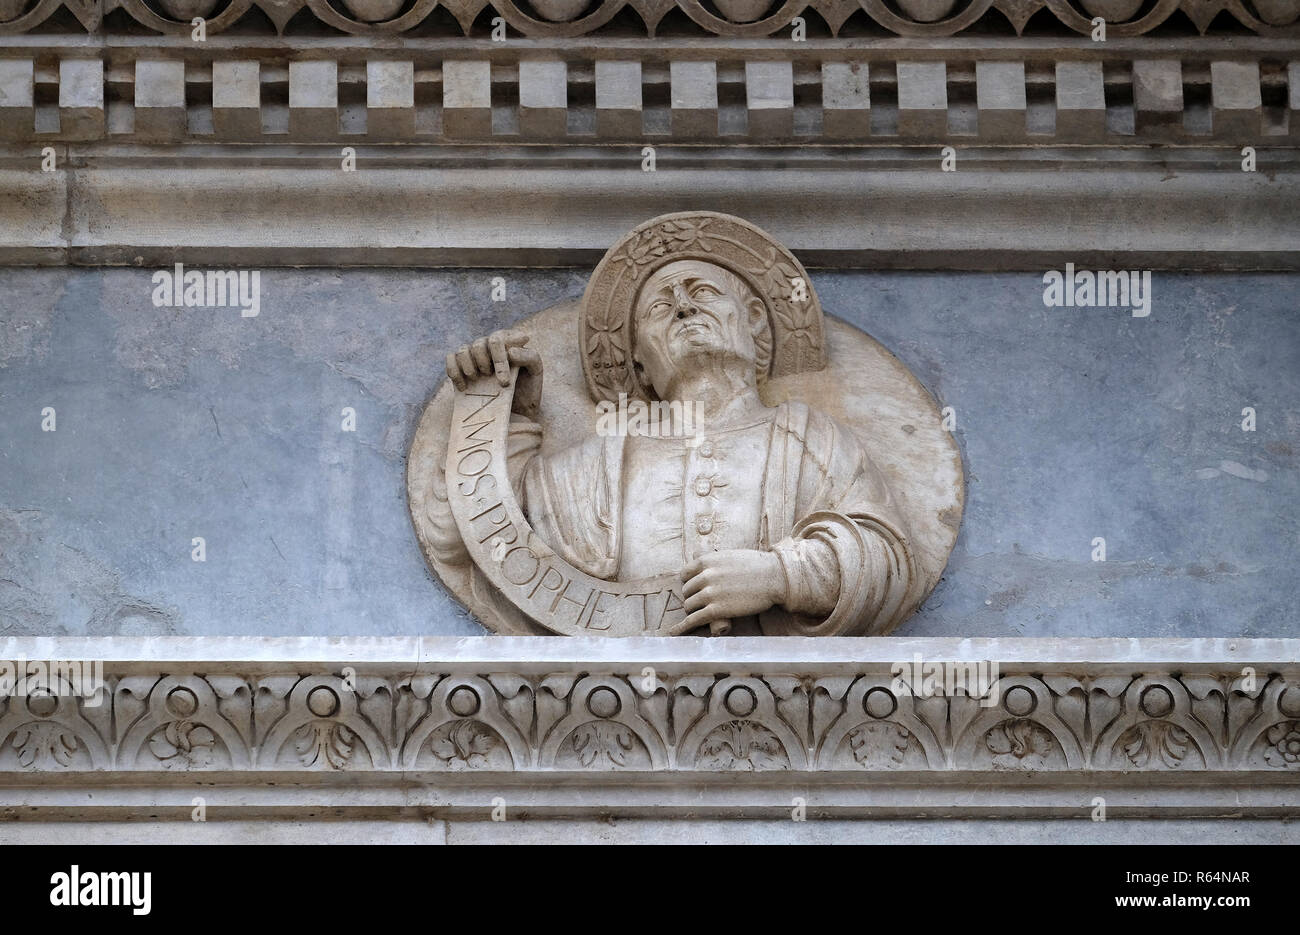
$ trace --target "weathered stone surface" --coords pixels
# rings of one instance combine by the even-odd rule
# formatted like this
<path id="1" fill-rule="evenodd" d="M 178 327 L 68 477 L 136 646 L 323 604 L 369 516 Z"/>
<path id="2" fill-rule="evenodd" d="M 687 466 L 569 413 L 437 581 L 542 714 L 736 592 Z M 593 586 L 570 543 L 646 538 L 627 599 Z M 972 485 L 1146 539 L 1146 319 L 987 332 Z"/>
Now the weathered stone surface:
<path id="1" fill-rule="evenodd" d="M 93 139 L 104 135 L 105 119 L 103 78 L 103 62 L 98 59 L 64 58 L 59 61 L 59 103 L 60 133 L 63 137 L 73 139 Z"/>
<path id="2" fill-rule="evenodd" d="M 446 60 L 443 64 L 443 132 L 449 137 L 479 137 L 491 135 L 492 130 L 491 101 L 491 64 L 485 61 Z"/>
<path id="3" fill-rule="evenodd" d="M 717 137 L 718 129 L 717 65 L 711 61 L 672 61 L 670 65 L 672 131 L 674 136 L 688 139 Z"/>
<path id="4" fill-rule="evenodd" d="M 1135 18 L 1141 0 L 1083 0 L 1078 7 L 1041 0 L 1004 0 L 979 7 L 974 31 L 979 35 L 1006 31 L 1008 17 L 1018 33 L 1030 23 L 1030 34 L 1060 43 L 1092 35 L 1091 16 L 1104 16 L 1109 22 L 1110 35 L 1118 38 L 1153 33 L 1156 40 L 1185 38 L 1188 19 L 1200 29 L 1220 32 L 1220 18 L 1230 24 L 1222 32 L 1235 37 L 1243 28 L 1266 36 L 1295 23 L 1300 13 L 1289 0 L 1256 0 L 1249 4 L 1207 0 L 1169 0 Z M 807 6 L 836 30 L 850 13 L 837 0 L 811 0 L 803 6 L 774 9 L 759 0 L 723 0 L 717 4 L 722 16 L 711 16 L 696 23 L 711 35 L 752 41 L 755 33 L 788 40 L 796 15 Z M 625 0 L 599 0 L 593 4 L 576 0 L 539 0 L 535 7 L 541 18 L 512 18 L 510 27 L 530 38 L 552 38 L 558 28 L 562 36 L 593 36 L 585 42 L 601 42 L 606 28 L 621 40 L 629 25 L 613 15 L 625 6 Z M 887 35 L 925 39 L 968 31 L 973 22 L 956 0 L 899 0 L 896 6 L 868 4 L 862 7 L 872 31 L 884 30 Z M 389 39 L 407 34 L 418 41 L 447 28 L 426 15 L 413 17 L 395 0 L 353 0 L 342 5 L 365 24 L 366 31 Z M 264 16 L 257 22 L 246 21 L 248 7 L 240 7 L 232 21 L 216 20 L 207 27 L 215 33 L 234 25 L 241 34 L 263 36 L 273 28 Z M 157 30 L 156 14 L 148 6 L 121 8 L 136 22 L 127 24 L 127 30 Z M 664 13 L 675 9 L 680 18 L 699 8 L 671 2 L 650 8 L 657 12 L 643 20 L 651 36 Z M 21 28 L 33 29 L 62 6 L 56 3 L 31 10 Z M 297 15 L 318 18 L 306 28 L 337 28 L 338 18 L 323 16 L 318 8 L 306 6 Z M 295 7 L 283 12 L 278 5 L 266 4 L 276 27 L 282 27 Z M 478 6 L 454 7 L 466 32 Z M 163 6 L 184 22 L 191 7 L 166 2 Z M 99 20 L 86 19 L 91 30 Z M 8 4 L 14 11 L 22 10 L 21 5 Z"/>
<path id="5" fill-rule="evenodd" d="M 643 128 L 642 105 L 642 70 L 640 61 L 615 61 L 599 60 L 594 67 L 596 118 L 596 130 L 600 137 L 640 137 Z"/>
<path id="6" fill-rule="evenodd" d="M 68 197 L 68 175 L 64 171 L 48 172 L 33 171 L 32 167 L 39 167 L 44 158 L 43 147 L 31 146 L 17 158 L 0 162 L 0 260 L 12 264 L 38 264 L 65 255 L 66 235 L 63 225 Z M 0 309 L 14 299 L 0 290 Z M 66 149 L 58 147 L 55 155 L 57 160 L 62 150 L 62 158 L 66 161 Z"/>
<path id="7" fill-rule="evenodd" d="M 1118 308 L 1045 306 L 1045 267 L 1298 268 L 1300 83 L 1294 52 L 1294 0 L 1165 0 L 1138 13 L 1136 0 L 998 0 L 988 12 L 946 0 L 873 3 L 849 25 L 843 0 L 810 0 L 808 43 L 789 42 L 799 9 L 728 0 L 682 35 L 699 4 L 636 5 L 647 39 L 622 0 L 546 0 L 510 17 L 510 42 L 488 44 L 469 7 L 427 15 L 375 0 L 313 9 L 229 6 L 191 39 L 183 4 L 162 0 L 173 25 L 152 18 L 157 5 L 6 1 L 0 47 L 0 181 L 0 263 L 123 264 L 117 271 L 0 271 L 0 633 L 140 634 L 98 645 L 37 638 L 4 645 L 11 654 L 104 656 L 113 689 L 107 703 L 0 691 L 0 842 L 104 837 L 304 843 L 334 835 L 428 843 L 565 835 L 567 839 L 860 840 L 1046 839 L 1101 791 L 1124 816 L 1074 823 L 1078 840 L 1177 840 L 1293 840 L 1300 716 L 1296 641 L 1257 641 L 1253 633 L 1293 633 L 1297 528 L 1285 507 L 1297 499 L 1295 277 L 1156 274 L 1149 318 Z M 916 471 L 915 446 L 958 439 L 969 458 L 970 512 L 943 580 L 897 641 L 579 641 L 486 639 L 422 568 L 402 512 L 402 456 L 445 351 L 576 296 L 592 264 L 633 219 L 700 205 L 752 216 L 814 265 L 867 266 L 873 273 L 815 273 L 828 305 L 829 369 L 776 374 L 758 394 L 767 405 L 812 391 L 817 405 L 880 443 L 888 490 L 945 479 Z M 154 301 L 153 265 L 262 265 L 261 313 Z M 961 665 L 1003 664 L 997 698 L 900 689 L 894 666 L 919 656 Z M 566 334 L 555 311 L 531 345 L 581 346 L 607 379 L 621 374 L 614 327 Z M 911 369 L 934 391 L 911 407 L 948 432 L 902 421 L 881 381 Z M 757 471 L 694 475 L 670 499 L 683 505 L 743 486 Z M 482 272 L 271 270 L 301 264 L 488 265 Z M 278 632 L 449 634 L 392 643 L 267 639 Z M 483 793 L 504 783 L 527 825 L 486 821 Z M 211 790 L 227 823 L 189 823 L 197 784 Z M 751 567 L 736 593 L 777 594 L 771 567 Z M 782 821 L 797 783 L 821 823 Z M 254 640 L 175 643 L 157 634 L 238 632 Z M 1064 633 L 1072 638 L 987 643 L 966 634 Z M 661 273 L 716 278 L 716 254 Z M 338 145 L 359 142 L 360 173 L 338 172 Z M 896 267 L 984 270 L 979 276 L 885 274 Z M 379 818 L 320 827 L 303 820 L 331 811 Z M 1052 126 L 1045 73 L 1056 67 L 1055 135 L 1029 147 Z M 1107 17 L 1109 45 L 1089 41 L 1087 15 Z M 1260 146 L 1259 173 L 1237 171 L 1244 144 Z M 959 172 L 939 173 L 937 147 L 953 143 Z M 721 294 L 743 310 L 747 288 L 722 279 Z M 696 509 L 680 533 L 715 536 Z M 958 517 L 932 507 L 934 528 L 947 536 Z M 1102 632 L 1131 638 L 1091 644 L 1072 635 Z M 1230 636 L 1161 642 L 1150 633 Z M 580 266 L 558 274 L 499 267 Z M 583 36 L 609 28 L 617 49 Z"/>
<path id="8" fill-rule="evenodd" d="M 180 60 L 137 60 L 135 74 L 135 133 L 143 138 L 161 140 L 178 140 L 187 132 L 187 113 L 185 95 L 185 63 Z"/>
<path id="9" fill-rule="evenodd" d="M 1020 143 L 1030 114 L 1029 92 L 1044 68 L 1056 68 L 1056 138 L 1066 143 L 1167 142 L 1210 133 L 1197 91 L 1188 112 L 1180 90 L 1184 65 L 1197 88 L 1208 63 L 1219 76 L 1211 82 L 1222 129 L 1254 109 L 1253 94 L 1264 94 L 1252 68 L 1271 86 L 1276 60 L 1267 49 L 1237 49 L 1237 58 L 1206 61 L 1193 46 L 1130 46 L 1108 60 L 1108 89 L 1100 88 L 1102 64 L 1082 45 L 1025 48 L 1023 56 L 1005 61 L 1002 48 L 965 50 L 900 46 L 888 57 L 850 44 L 806 51 L 756 49 L 737 63 L 727 46 L 689 46 L 690 56 L 673 55 L 674 46 L 620 49 L 612 59 L 603 50 L 504 46 L 490 54 L 449 57 L 444 46 L 412 46 L 396 60 L 378 58 L 376 48 L 363 43 L 351 58 L 320 59 L 308 40 L 294 40 L 288 121 L 283 112 L 283 60 L 256 47 L 221 47 L 212 60 L 214 107 L 225 65 L 257 63 L 268 87 L 240 90 L 241 108 L 264 96 L 268 119 L 251 125 L 238 138 L 316 142 L 359 134 L 357 102 L 348 99 L 340 110 L 337 81 L 348 91 L 360 82 L 359 61 L 367 62 L 367 80 L 388 95 L 383 73 L 393 66 L 395 105 L 370 103 L 369 140 L 437 143 L 467 139 L 584 144 L 593 132 L 607 139 L 724 143 L 731 136 L 778 147 L 863 137 L 876 149 L 948 137 L 951 128 L 959 142 Z M 169 90 L 166 107 L 185 109 L 185 120 L 169 116 L 168 134 L 178 127 L 182 140 L 207 143 L 213 128 L 202 92 L 186 95 L 180 104 Z M 139 131 L 133 128 L 134 101 L 110 100 L 115 141 L 156 141 L 155 108 L 145 104 Z M 74 119 L 62 130 L 33 101 L 34 116 L 6 130 L 19 139 L 94 139 Z M 100 63 L 116 70 L 174 59 L 172 47 L 131 43 Z M 22 55 L 69 61 L 69 81 L 92 60 L 64 50 L 24 48 Z M 1033 101 L 1034 136 L 1053 136 L 1048 102 Z M 886 92 L 870 114 L 868 69 L 887 87 L 895 75 L 897 98 Z M 414 88 L 436 86 L 441 79 L 443 102 L 422 100 L 420 120 L 413 120 Z M 94 77 L 84 75 L 65 94 L 93 95 Z M 953 125 L 948 123 L 948 81 L 954 82 Z M 201 89 L 205 67 L 195 65 L 189 81 Z M 968 98 L 972 63 L 975 81 L 974 112 Z M 821 69 L 821 89 L 803 88 Z M 121 92 L 104 88 L 101 67 L 99 98 Z M 645 125 L 635 111 L 645 108 Z"/>
<path id="10" fill-rule="evenodd" d="M 289 131 L 293 136 L 308 139 L 334 139 L 338 134 L 338 63 L 332 60 L 292 61 L 289 66 Z"/>
<path id="11" fill-rule="evenodd" d="M 414 65 L 411 61 L 373 60 L 367 62 L 367 134 L 372 136 L 406 138 L 415 133 Z"/>
<path id="12" fill-rule="evenodd" d="M 1103 158 L 1083 147 L 1001 154 L 961 150 L 958 172 L 939 173 L 939 150 L 912 146 L 883 159 L 871 154 L 836 153 L 832 165 L 792 166 L 786 153 L 744 155 L 750 172 L 737 172 L 735 149 L 692 149 L 689 164 L 673 164 L 674 152 L 659 149 L 661 172 L 643 172 L 640 144 L 589 150 L 579 160 L 520 164 L 515 153 L 488 153 L 459 146 L 439 151 L 438 165 L 413 164 L 405 149 L 361 147 L 366 172 L 339 173 L 338 150 L 287 152 L 282 148 L 240 147 L 223 152 L 220 166 L 197 165 L 179 153 L 129 154 L 76 170 L 76 184 L 40 218 L 56 232 L 52 243 L 28 244 L 25 255 L 60 262 L 161 265 L 182 258 L 224 266 L 234 261 L 263 265 L 592 265 L 632 218 L 670 206 L 706 203 L 750 219 L 771 231 L 811 265 L 887 269 L 1044 269 L 1075 265 L 1109 268 L 1121 253 L 1134 268 L 1256 269 L 1300 268 L 1300 174 L 1285 149 L 1267 153 L 1268 172 L 1241 173 L 1239 159 L 1192 149 L 1128 149 Z M 14 162 L 13 194 L 40 211 L 49 180 Z M 1059 210 L 1062 205 L 1088 206 L 1082 213 Z M 348 207 L 347 223 L 339 223 L 340 204 Z M 1014 233 L 993 241 L 988 231 Z M 40 146 L 28 149 L 39 164 Z"/>
<path id="13" fill-rule="evenodd" d="M 567 132 L 567 67 L 563 61 L 525 59 L 519 63 L 519 90 L 520 100 L 519 123 L 521 133 L 530 138 L 547 139 L 563 138 Z"/>
<path id="14" fill-rule="evenodd" d="M 863 138 L 870 135 L 871 127 L 869 76 L 869 66 L 865 64 L 837 63 L 828 62 L 822 65 L 822 87 L 823 133 L 830 138 Z"/>
<path id="15" fill-rule="evenodd" d="M 506 793 L 509 810 L 538 820 L 759 818 L 790 805 L 792 783 L 819 818 L 941 820 L 1013 818 L 1032 806 L 1035 818 L 1079 818 L 1102 797 L 1127 819 L 1234 817 L 1276 822 L 1291 815 L 1300 778 L 1300 679 L 1296 640 L 770 640 L 560 640 L 518 637 L 497 639 L 334 640 L 14 639 L 0 641 L 0 663 L 15 692 L 0 698 L 0 819 L 105 821 L 185 819 L 193 809 L 193 781 L 226 821 L 301 819 L 326 806 L 364 809 L 371 817 L 411 818 L 432 807 L 453 822 L 483 813 L 486 788 Z M 0 841 L 21 842 L 23 833 L 0 820 Z"/>
<path id="16" fill-rule="evenodd" d="M 1211 62 L 1212 106 L 1213 133 L 1220 138 L 1239 139 L 1243 142 L 1254 142 L 1261 132 L 1262 104 L 1259 65 L 1254 62 L 1222 62 Z"/>
<path id="17" fill-rule="evenodd" d="M 1056 135 L 1067 140 L 1100 139 L 1106 132 L 1106 107 L 1103 68 L 1101 62 L 1058 62 L 1055 67 L 1056 85 Z"/>
<path id="18" fill-rule="evenodd" d="M 237 139 L 256 138 L 262 134 L 260 67 L 257 61 L 223 61 L 213 63 L 213 123 L 215 132 L 220 138 Z"/>
<path id="19" fill-rule="evenodd" d="M 1288 124 L 1290 135 L 1293 139 L 1300 139 L 1300 62 L 1292 62 L 1287 65 L 1288 87 L 1287 103 L 1288 111 Z"/>
<path id="20" fill-rule="evenodd" d="M 1144 59 L 1133 62 L 1133 92 L 1136 132 L 1168 139 L 1182 136 L 1184 103 L 1181 64 L 1177 59 Z"/>
<path id="21" fill-rule="evenodd" d="M 1020 140 L 1026 135 L 1026 112 L 1027 106 L 1024 62 L 1010 62 L 980 61 L 976 63 L 976 77 L 979 132 L 982 137 L 998 141 Z"/>
<path id="22" fill-rule="evenodd" d="M 0 59 L 0 139 L 21 139 L 32 133 L 34 128 L 34 62 L 30 59 Z"/>
<path id="23" fill-rule="evenodd" d="M 942 62 L 901 62 L 897 64 L 898 113 L 898 134 L 904 137 L 946 137 L 948 130 L 948 105 L 946 81 L 946 65 Z"/>
<path id="24" fill-rule="evenodd" d="M 784 138 L 793 134 L 794 101 L 793 70 L 791 62 L 774 62 L 760 61 L 745 63 L 745 77 L 748 129 L 749 135 L 765 138 Z"/>

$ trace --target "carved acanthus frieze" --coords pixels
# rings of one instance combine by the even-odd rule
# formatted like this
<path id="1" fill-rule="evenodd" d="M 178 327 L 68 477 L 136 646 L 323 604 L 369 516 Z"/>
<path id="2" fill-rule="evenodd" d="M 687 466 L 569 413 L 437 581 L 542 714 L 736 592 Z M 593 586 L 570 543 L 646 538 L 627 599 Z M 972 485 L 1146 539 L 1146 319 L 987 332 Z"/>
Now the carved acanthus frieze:
<path id="1" fill-rule="evenodd" d="M 1153 670 L 1136 676 L 1002 674 L 991 696 L 910 694 L 886 669 L 870 669 L 851 675 L 818 673 L 812 666 L 777 675 L 721 674 L 704 665 L 699 673 L 662 676 L 636 669 L 588 674 L 442 671 L 403 676 L 342 672 L 245 677 L 176 670 L 154 676 L 108 674 L 99 700 L 37 690 L 0 699 L 0 773 L 93 771 L 461 772 L 494 773 L 537 771 L 895 771 L 914 773 L 950 771 L 1111 772 L 1300 771 L 1300 674 L 1260 671 L 1255 686 L 1238 672 L 1185 675 Z"/>

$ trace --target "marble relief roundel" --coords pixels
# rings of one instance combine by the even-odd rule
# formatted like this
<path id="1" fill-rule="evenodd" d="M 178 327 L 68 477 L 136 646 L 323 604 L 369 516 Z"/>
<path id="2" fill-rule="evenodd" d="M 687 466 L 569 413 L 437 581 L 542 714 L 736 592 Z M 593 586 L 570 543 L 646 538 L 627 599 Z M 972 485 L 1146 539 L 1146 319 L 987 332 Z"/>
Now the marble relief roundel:
<path id="1" fill-rule="evenodd" d="M 864 332 L 823 312 L 812 277 L 783 245 L 747 221 L 713 212 L 682 212 L 651 219 L 614 243 L 595 269 L 582 299 L 544 309 L 510 328 L 447 351 L 447 379 L 426 404 L 412 443 L 407 470 L 409 504 L 418 541 L 434 574 L 486 627 L 497 632 L 590 636 L 703 635 L 880 635 L 902 624 L 937 583 L 957 535 L 963 504 L 962 459 L 935 400 L 898 359 Z"/>

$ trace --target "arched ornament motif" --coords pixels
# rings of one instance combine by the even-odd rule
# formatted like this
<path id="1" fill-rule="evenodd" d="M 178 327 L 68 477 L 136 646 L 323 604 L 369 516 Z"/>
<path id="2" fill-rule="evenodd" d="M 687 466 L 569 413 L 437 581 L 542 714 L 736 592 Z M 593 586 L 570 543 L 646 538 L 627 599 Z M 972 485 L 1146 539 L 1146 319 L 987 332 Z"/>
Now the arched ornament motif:
<path id="1" fill-rule="evenodd" d="M 143 0 L 119 0 L 121 7 L 139 22 L 149 28 L 165 34 L 190 34 L 194 28 L 191 22 L 174 20 L 159 14 Z M 230 0 L 217 15 L 205 20 L 204 29 L 209 34 L 220 33 L 238 21 L 254 5 L 252 0 Z"/>

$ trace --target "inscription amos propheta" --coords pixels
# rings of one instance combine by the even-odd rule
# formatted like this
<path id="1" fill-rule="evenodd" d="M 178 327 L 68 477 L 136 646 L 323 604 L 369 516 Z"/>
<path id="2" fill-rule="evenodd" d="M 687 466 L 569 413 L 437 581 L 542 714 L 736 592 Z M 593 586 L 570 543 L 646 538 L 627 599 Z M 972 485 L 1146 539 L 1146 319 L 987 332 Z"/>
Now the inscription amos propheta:
<path id="1" fill-rule="evenodd" d="M 510 486 L 506 457 L 510 412 L 518 370 L 512 367 L 508 384 L 504 387 L 492 376 L 481 377 L 456 394 L 446 471 L 448 499 L 454 519 L 473 561 L 492 583 L 535 620 L 557 632 L 572 635 L 675 635 L 684 631 L 685 612 L 680 579 L 672 574 L 629 581 L 607 581 L 586 574 L 555 553 L 532 529 Z"/>

